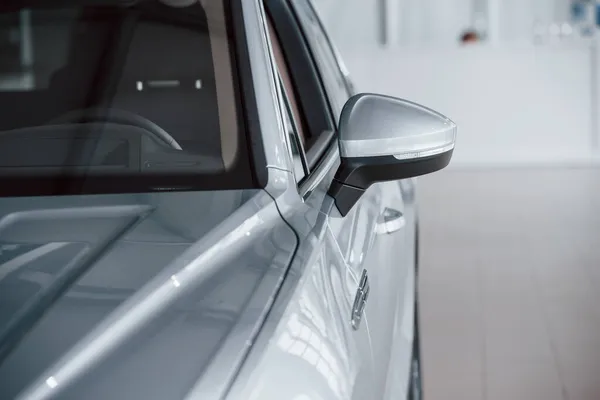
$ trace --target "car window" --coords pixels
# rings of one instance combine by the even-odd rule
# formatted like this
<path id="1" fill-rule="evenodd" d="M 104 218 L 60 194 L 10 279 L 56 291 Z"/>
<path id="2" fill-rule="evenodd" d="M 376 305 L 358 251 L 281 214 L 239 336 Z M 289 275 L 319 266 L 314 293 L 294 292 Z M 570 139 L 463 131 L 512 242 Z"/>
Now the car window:
<path id="1" fill-rule="evenodd" d="M 279 84 L 280 92 L 283 98 L 282 103 L 284 122 L 293 163 L 294 173 L 297 182 L 300 182 L 308 173 L 304 148 L 306 144 L 306 136 L 305 119 L 300 110 L 297 92 L 292 84 L 291 75 L 287 63 L 285 59 L 280 41 L 275 32 L 271 18 L 267 13 L 266 19 L 267 23 L 267 30 L 270 41 Z"/>
<path id="2" fill-rule="evenodd" d="M 285 91 L 288 95 L 288 98 L 296 125 L 298 129 L 298 133 L 303 144 L 306 144 L 306 136 L 305 119 L 300 110 L 297 92 L 292 83 L 291 74 L 285 59 L 280 41 L 276 33 L 270 16 L 266 15 L 268 33 L 273 53 L 275 63 Z"/>
<path id="3" fill-rule="evenodd" d="M 350 96 L 350 89 L 346 78 L 338 61 L 336 53 L 326 33 L 316 12 L 308 0 L 302 0 L 293 2 L 299 20 L 305 33 L 307 40 L 319 69 L 324 86 L 330 101 L 335 120 L 338 121 L 343 107 Z"/>
<path id="4" fill-rule="evenodd" d="M 115 190 L 110 179 L 118 179 L 126 189 L 143 182 L 147 190 L 243 188 L 256 186 L 251 156 L 248 151 L 239 78 L 243 67 L 235 56 L 236 38 L 232 33 L 232 8 L 227 0 L 203 0 L 183 5 L 179 0 L 66 0 L 58 2 L 27 0 L 21 8 L 16 1 L 0 5 L 0 178 L 65 179 L 85 179 L 87 187 L 95 186 L 94 191 Z M 93 183 L 102 178 L 102 187 Z"/>

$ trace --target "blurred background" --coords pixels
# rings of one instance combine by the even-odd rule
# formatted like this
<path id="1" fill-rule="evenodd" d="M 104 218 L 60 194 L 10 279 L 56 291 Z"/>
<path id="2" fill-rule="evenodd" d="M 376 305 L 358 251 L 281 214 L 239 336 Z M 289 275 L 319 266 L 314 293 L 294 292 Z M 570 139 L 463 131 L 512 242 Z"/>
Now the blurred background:
<path id="1" fill-rule="evenodd" d="M 598 5 L 593 1 L 553 0 L 314 0 L 358 90 L 385 93 L 421 103 L 453 118 L 460 128 L 451 166 L 441 173 L 419 178 L 419 201 L 421 226 L 420 293 L 425 399 L 598 400 L 600 395 L 600 206 L 599 55 Z"/>

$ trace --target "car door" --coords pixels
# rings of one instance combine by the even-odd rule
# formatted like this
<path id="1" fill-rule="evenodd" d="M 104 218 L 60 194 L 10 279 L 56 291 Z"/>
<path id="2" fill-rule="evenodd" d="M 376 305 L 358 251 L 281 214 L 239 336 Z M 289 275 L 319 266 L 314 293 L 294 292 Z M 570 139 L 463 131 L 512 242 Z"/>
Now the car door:
<path id="1" fill-rule="evenodd" d="M 372 341 L 371 346 L 373 354 L 374 376 L 373 388 L 380 398 L 384 395 L 392 344 L 394 340 L 394 322 L 396 318 L 398 303 L 398 296 L 403 290 L 408 264 L 405 235 L 404 206 L 399 184 L 395 182 L 386 182 L 372 186 L 351 212 L 343 218 L 332 215 L 329 222 L 329 227 L 342 253 L 347 266 L 354 278 L 370 288 L 365 311 L 366 315 L 366 324 Z M 317 72 L 327 95 L 330 110 L 334 121 L 338 120 L 343 106 L 350 96 L 352 88 L 339 57 L 326 34 L 314 9 L 308 0 L 291 2 L 317 67 Z"/>
<path id="2" fill-rule="evenodd" d="M 398 360 L 391 360 L 392 354 L 400 357 L 402 366 L 408 367 L 409 355 L 397 349 L 403 338 L 403 332 L 407 330 L 404 314 L 405 295 L 413 293 L 410 280 L 412 247 L 408 240 L 404 205 L 400 184 L 396 182 L 383 182 L 370 187 L 352 211 L 344 218 L 331 217 L 329 225 L 344 255 L 348 267 L 358 280 L 366 280 L 369 287 L 368 300 L 364 312 L 371 338 L 374 364 L 373 398 L 382 398 L 386 395 L 389 365 L 391 361 L 398 367 Z M 293 1 L 298 19 L 301 24 L 319 70 L 323 84 L 327 92 L 334 118 L 338 120 L 343 106 L 351 94 L 352 86 L 338 55 L 309 0 Z M 390 375 L 391 380 L 405 380 L 409 371 L 399 376 Z M 395 397 L 397 391 L 390 388 L 387 396 Z"/>
<path id="3" fill-rule="evenodd" d="M 319 95 L 320 83 L 316 76 L 303 76 L 303 86 L 297 86 L 298 76 L 293 76 L 291 66 L 307 69 L 306 62 L 311 62 L 306 53 L 292 65 L 289 50 L 285 53 L 280 38 L 291 32 L 277 31 L 274 22 L 289 28 L 289 20 L 277 19 L 292 9 L 278 10 L 272 8 L 264 17 L 264 28 L 273 65 L 274 95 L 279 102 L 280 130 L 288 148 L 288 170 L 278 170 L 285 195 L 272 192 L 281 214 L 297 234 L 299 244 L 282 287 L 246 361 L 228 395 L 228 399 L 360 399 L 371 398 L 374 373 L 371 343 L 367 324 L 358 324 L 354 330 L 351 324 L 352 307 L 359 284 L 358 278 L 347 267 L 337 241 L 328 224 L 332 211 L 332 199 L 325 194 L 333 178 L 339 159 L 335 140 L 326 140 L 333 128 L 324 94 Z M 307 160 L 307 155 L 315 151 L 320 155 L 313 168 Z M 308 100 L 299 94 L 312 91 L 316 95 Z M 283 2 L 272 2 L 279 6 Z"/>

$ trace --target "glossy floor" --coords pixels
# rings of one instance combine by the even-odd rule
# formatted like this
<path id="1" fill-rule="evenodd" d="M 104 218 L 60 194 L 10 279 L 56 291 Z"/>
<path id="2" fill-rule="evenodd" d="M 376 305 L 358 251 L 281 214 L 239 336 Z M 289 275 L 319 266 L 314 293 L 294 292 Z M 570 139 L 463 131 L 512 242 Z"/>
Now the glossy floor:
<path id="1" fill-rule="evenodd" d="M 600 170 L 582 169 L 506 169 L 481 171 L 449 171 L 422 178 L 419 183 L 422 240 L 420 290 L 425 400 L 470 399 L 503 400 L 600 400 Z"/>

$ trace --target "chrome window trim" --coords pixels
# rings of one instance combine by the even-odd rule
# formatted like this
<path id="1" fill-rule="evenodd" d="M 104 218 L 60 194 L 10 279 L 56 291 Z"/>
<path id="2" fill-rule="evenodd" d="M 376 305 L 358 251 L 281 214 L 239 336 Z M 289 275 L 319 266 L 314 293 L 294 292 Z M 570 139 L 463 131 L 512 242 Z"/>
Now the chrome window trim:
<path id="1" fill-rule="evenodd" d="M 257 100 L 260 127 L 262 134 L 267 169 L 274 168 L 291 171 L 291 160 L 288 156 L 289 152 L 284 147 L 287 142 L 285 138 L 285 130 L 283 124 L 283 117 L 279 108 L 278 86 L 275 79 L 275 67 L 272 61 L 271 45 L 266 28 L 266 19 L 264 7 L 261 0 L 243 0 L 243 5 L 248 48 L 251 56 L 251 66 Z M 260 40 L 253 40 L 260 34 Z M 277 120 L 277 127 L 272 123 Z"/>
<path id="2" fill-rule="evenodd" d="M 257 0 L 259 11 L 259 15 L 261 26 L 262 36 L 263 36 L 270 66 L 271 85 L 274 89 L 274 99 L 277 104 L 278 125 L 280 137 L 282 137 L 287 149 L 287 166 L 286 170 L 291 173 L 297 186 L 298 184 L 294 171 L 294 162 L 291 147 L 285 125 L 286 125 L 283 113 L 286 112 L 283 96 L 286 95 L 283 91 L 284 90 L 280 75 L 274 55 L 273 46 L 268 29 L 266 12 L 264 4 L 261 0 Z M 303 164 L 305 168 L 305 178 L 309 173 L 306 161 L 306 156 L 302 145 L 302 152 Z M 296 135 L 297 135 L 296 127 L 292 126 Z"/>
<path id="3" fill-rule="evenodd" d="M 296 142 L 297 147 L 298 145 L 301 160 L 304 171 L 304 176 L 299 180 L 295 177 L 297 181 L 297 184 L 310 174 L 310 169 L 308 163 L 305 149 L 301 139 L 299 136 L 298 123 L 295 119 L 294 116 L 287 91 L 285 88 L 280 75 L 278 71 L 278 80 L 279 92 L 281 96 L 279 104 L 283 113 L 284 111 L 291 117 L 290 119 L 292 124 L 291 128 L 293 132 Z M 292 149 L 292 145 L 289 141 L 289 136 L 286 132 L 287 146 L 292 163 L 294 162 L 294 157 Z M 284 119 L 284 129 L 286 124 Z M 292 167 L 296 167 L 293 164 Z M 294 171 L 294 177 L 295 175 L 295 169 Z"/>
<path id="4" fill-rule="evenodd" d="M 330 144 L 328 149 L 325 152 L 321 160 L 316 167 L 301 183 L 298 189 L 301 197 L 305 200 L 331 171 L 340 160 L 339 148 L 337 144 L 337 140 L 333 140 Z"/>

